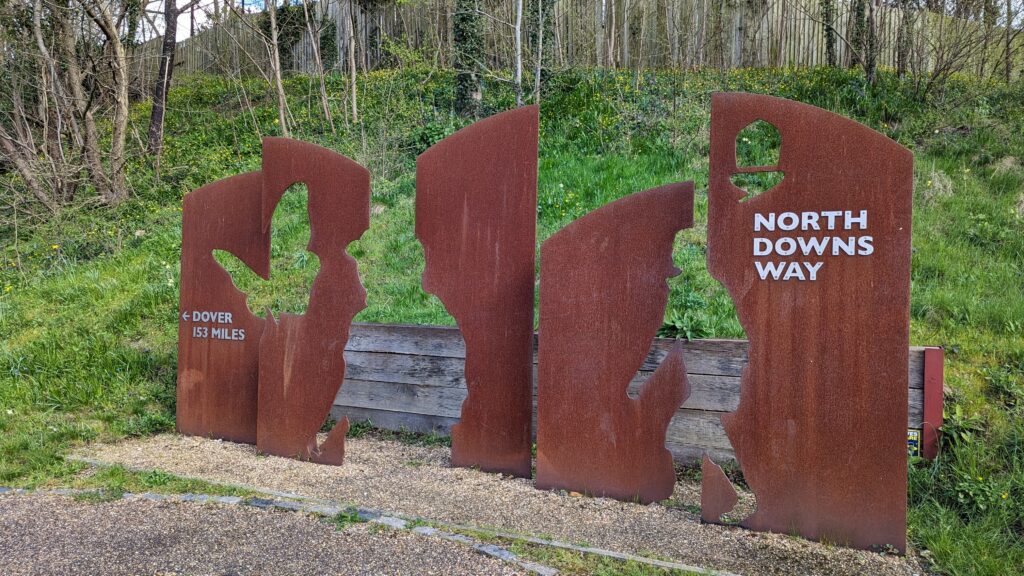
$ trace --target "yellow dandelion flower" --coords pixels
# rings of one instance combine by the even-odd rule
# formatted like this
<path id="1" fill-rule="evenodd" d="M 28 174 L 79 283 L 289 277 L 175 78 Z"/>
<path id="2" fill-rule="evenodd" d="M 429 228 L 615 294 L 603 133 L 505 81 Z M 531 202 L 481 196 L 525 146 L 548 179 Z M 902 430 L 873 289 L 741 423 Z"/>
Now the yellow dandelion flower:
<path id="1" fill-rule="evenodd" d="M 51 244 L 51 249 L 54 250 L 58 250 L 60 247 L 60 245 L 58 244 L 53 244 L 52 246 Z"/>

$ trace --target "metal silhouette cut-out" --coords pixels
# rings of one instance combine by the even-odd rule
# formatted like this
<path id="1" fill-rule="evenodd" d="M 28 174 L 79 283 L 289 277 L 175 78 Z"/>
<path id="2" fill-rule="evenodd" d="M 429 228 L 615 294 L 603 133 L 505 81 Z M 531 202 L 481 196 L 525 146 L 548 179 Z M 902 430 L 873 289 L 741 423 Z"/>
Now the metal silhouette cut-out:
<path id="1" fill-rule="evenodd" d="M 176 422 L 179 433 L 247 443 L 256 443 L 257 384 L 260 342 L 264 321 L 249 310 L 245 294 L 235 287 L 229 274 L 214 258 L 213 250 L 224 250 L 238 258 L 261 277 L 268 278 L 270 263 L 270 235 L 262 226 L 261 216 L 262 176 L 260 172 L 249 172 L 211 183 L 186 195 L 183 202 L 179 321 L 179 338 Z"/>
<path id="2" fill-rule="evenodd" d="M 701 470 L 702 487 L 701 494 L 701 517 L 704 522 L 711 523 L 722 523 L 722 515 L 731 511 L 736 505 L 738 501 L 738 495 L 720 466 L 714 463 L 708 455 L 703 454 Z"/>
<path id="3" fill-rule="evenodd" d="M 416 180 L 416 236 L 423 245 L 426 262 L 422 288 L 438 296 L 458 324 L 466 345 L 465 376 L 468 394 L 462 405 L 460 422 L 452 427 L 452 464 L 526 477 L 531 475 L 531 433 L 533 361 L 533 309 L 536 241 L 538 106 L 529 106 L 506 112 L 478 122 L 437 143 L 418 158 Z"/>
<path id="4" fill-rule="evenodd" d="M 564 489 L 648 504 L 671 496 L 675 480 L 672 455 L 665 447 L 667 426 L 689 394 L 681 346 L 675 346 L 633 400 L 626 393 L 647 355 L 652 341 L 663 322 L 668 293 L 667 279 L 679 273 L 672 260 L 672 247 L 677 233 L 693 224 L 693 184 L 688 182 L 639 192 L 602 207 L 573 222 L 549 238 L 541 247 L 541 280 L 538 390 L 537 471 L 536 486 L 545 489 Z"/>
<path id="5" fill-rule="evenodd" d="M 344 438 L 349 426 L 347 417 L 337 423 L 322 446 L 317 447 L 317 433 L 326 421 L 345 374 L 344 350 L 352 319 L 366 304 L 366 293 L 360 282 L 356 262 L 345 250 L 369 228 L 370 174 L 362 166 L 325 148 L 298 141 L 279 138 L 265 138 L 263 148 L 263 191 L 262 224 L 264 231 L 269 231 L 272 214 L 283 194 L 293 183 L 302 182 L 307 185 L 310 238 L 307 249 L 320 259 L 320 269 L 312 284 L 308 306 L 303 315 L 282 314 L 276 319 L 268 312 L 259 352 L 259 392 L 257 418 L 257 448 L 260 452 L 340 465 L 344 455 Z"/>
<path id="6" fill-rule="evenodd" d="M 203 187 L 185 196 L 183 214 L 177 420 L 179 432 L 255 444 L 261 452 L 340 465 L 348 420 L 339 421 L 322 446 L 316 446 L 316 435 L 324 423 L 345 375 L 344 349 L 352 317 L 365 306 L 365 292 L 360 283 L 355 261 L 344 250 L 369 227 L 369 172 L 350 160 L 319 146 L 281 138 L 266 138 L 263 142 L 263 170 L 230 177 Z M 311 290 L 309 303 L 305 314 L 260 318 L 248 310 L 246 295 L 235 287 L 228 272 L 214 260 L 213 250 L 226 250 L 266 280 L 270 275 L 270 219 L 285 190 L 297 181 L 307 183 L 311 235 L 308 250 L 318 256 L 321 266 Z"/>
<path id="7" fill-rule="evenodd" d="M 721 418 L 745 478 L 756 498 L 757 510 L 740 524 L 756 530 L 790 533 L 860 548 L 890 545 L 905 551 L 906 519 L 909 284 L 911 234 L 912 154 L 892 140 L 848 119 L 814 107 L 769 96 L 723 93 L 712 96 L 711 146 L 708 221 L 708 264 L 711 274 L 728 288 L 750 341 L 748 365 L 743 374 L 738 410 Z M 737 168 L 735 138 L 741 129 L 759 119 L 778 127 L 783 141 L 778 167 Z M 732 497 L 732 487 L 708 460 L 704 485 L 705 520 L 717 520 Z M 775 188 L 742 202 L 745 192 L 731 184 L 730 176 L 739 171 L 780 170 L 786 175 Z"/>

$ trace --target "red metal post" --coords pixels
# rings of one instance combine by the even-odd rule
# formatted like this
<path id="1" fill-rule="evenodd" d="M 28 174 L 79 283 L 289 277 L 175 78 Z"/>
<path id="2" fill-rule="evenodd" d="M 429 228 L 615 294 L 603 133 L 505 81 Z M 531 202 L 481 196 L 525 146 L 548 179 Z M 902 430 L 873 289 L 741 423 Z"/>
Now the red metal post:
<path id="1" fill-rule="evenodd" d="M 929 347 L 925 349 L 924 368 L 924 392 L 921 455 L 928 460 L 933 459 L 937 456 L 939 431 L 943 423 L 944 377 L 944 349 L 937 347 Z"/>

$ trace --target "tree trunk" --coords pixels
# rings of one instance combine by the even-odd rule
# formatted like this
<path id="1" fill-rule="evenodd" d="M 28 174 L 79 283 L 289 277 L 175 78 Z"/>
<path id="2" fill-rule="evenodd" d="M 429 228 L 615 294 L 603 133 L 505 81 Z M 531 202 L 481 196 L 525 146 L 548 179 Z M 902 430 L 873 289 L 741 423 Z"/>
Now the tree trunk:
<path id="1" fill-rule="evenodd" d="M 148 152 L 160 158 L 162 147 L 166 101 L 174 66 L 176 47 L 176 36 L 177 20 L 180 13 L 176 7 L 175 0 L 165 0 L 164 11 L 165 30 L 161 47 L 161 54 L 157 78 L 153 91 L 153 102 L 148 133 Z"/>
<path id="2" fill-rule="evenodd" d="M 324 71 L 320 54 L 320 33 L 319 26 L 314 27 L 308 10 L 308 0 L 303 0 L 303 8 L 306 25 L 310 38 L 314 60 L 315 68 L 319 82 L 319 90 L 322 109 L 325 118 L 329 125 L 332 134 L 336 133 L 330 109 L 325 83 Z"/>
<path id="3" fill-rule="evenodd" d="M 835 0 L 821 0 L 820 6 L 824 29 L 826 53 L 826 62 L 829 67 L 835 67 L 838 65 L 837 54 L 837 42 L 835 26 Z"/>
<path id="4" fill-rule="evenodd" d="M 594 0 L 595 16 L 595 30 L 594 34 L 595 46 L 595 65 L 600 68 L 603 64 L 604 43 L 605 9 L 605 4 L 606 0 Z"/>
<path id="5" fill-rule="evenodd" d="M 620 36 L 621 48 L 621 67 L 628 68 L 630 64 L 630 41 L 629 18 L 629 11 L 630 9 L 629 0 L 622 0 L 621 9 L 621 32 Z"/>
<path id="6" fill-rule="evenodd" d="M 913 26 L 912 9 L 909 0 L 900 0 L 899 5 L 901 12 L 900 20 L 897 37 L 897 77 L 904 78 L 908 70 L 911 45 L 912 45 L 912 24 Z"/>
<path id="7" fill-rule="evenodd" d="M 1011 0 L 1006 0 L 1006 14 L 1005 37 L 1005 56 L 1004 79 L 1007 84 L 1010 84 L 1012 71 L 1012 28 L 1013 17 Z"/>
<path id="8" fill-rule="evenodd" d="M 760 64 L 758 41 L 761 23 L 769 7 L 768 0 L 745 0 L 742 40 L 742 67 L 752 67 Z"/>
<path id="9" fill-rule="evenodd" d="M 346 19 L 346 24 L 348 40 L 347 58 L 350 76 L 351 106 L 352 119 L 353 123 L 358 123 L 357 86 L 356 53 L 355 28 L 354 24 L 355 14 L 355 7 L 352 0 L 349 0 L 348 6 L 349 10 Z"/>
<path id="10" fill-rule="evenodd" d="M 536 52 L 536 57 L 534 79 L 533 102 L 538 104 L 540 100 L 541 77 L 543 70 L 545 51 L 545 31 L 547 19 L 550 18 L 545 7 L 545 0 L 535 0 L 537 3 L 537 28 L 535 48 Z"/>
<path id="11" fill-rule="evenodd" d="M 66 83 L 71 92 L 71 98 L 75 113 L 81 122 L 84 131 L 81 144 L 82 151 L 91 180 L 95 188 L 101 192 L 109 188 L 110 183 L 101 161 L 99 151 L 100 140 L 90 98 L 85 93 L 83 76 L 76 52 L 78 40 L 77 33 L 67 20 L 71 12 L 70 0 L 66 1 L 54 14 L 63 14 L 58 20 L 61 30 L 57 36 L 60 40 L 59 46 L 67 77 Z"/>
<path id="12" fill-rule="evenodd" d="M 482 106 L 481 79 L 482 60 L 484 56 L 482 25 L 478 4 L 479 0 L 455 0 L 455 8 L 452 27 L 454 59 L 453 63 L 456 71 L 455 103 L 457 113 L 466 117 L 476 117 L 480 115 Z"/>
<path id="13" fill-rule="evenodd" d="M 127 64 L 127 55 L 123 45 L 116 33 L 111 35 L 110 44 L 112 48 L 114 61 L 113 72 L 115 86 L 114 97 L 114 111 L 112 123 L 112 139 L 110 153 L 111 191 L 111 202 L 116 203 L 127 198 L 128 192 L 126 184 L 125 165 L 126 161 L 125 148 L 129 110 L 129 86 Z M 111 29 L 115 30 L 113 20 L 110 19 Z"/>
<path id="14" fill-rule="evenodd" d="M 865 62 L 866 44 L 867 35 L 866 26 L 865 0 L 854 0 L 852 8 L 852 18 L 851 51 L 851 66 L 861 65 Z"/>
<path id="15" fill-rule="evenodd" d="M 870 86 L 874 87 L 876 83 L 877 62 L 878 50 L 877 22 L 875 10 L 875 0 L 868 0 L 868 12 L 866 20 L 867 36 L 865 44 L 865 56 L 864 67 L 865 75 Z"/>
<path id="16" fill-rule="evenodd" d="M 271 43 L 270 47 L 271 63 L 278 107 L 278 119 L 282 135 L 287 138 L 291 136 L 288 128 L 286 111 L 287 107 L 286 95 L 283 86 L 280 56 L 278 45 L 278 32 L 276 16 L 276 0 L 271 0 L 267 3 L 270 20 Z"/>
<path id="17" fill-rule="evenodd" d="M 514 83 L 517 107 L 523 105 L 522 73 L 523 69 L 522 52 L 522 29 L 523 7 L 523 0 L 516 0 L 516 8 L 514 30 L 514 58 L 515 62 Z"/>
<path id="18" fill-rule="evenodd" d="M 669 43 L 671 59 L 671 65 L 676 68 L 680 67 L 680 56 L 678 20 L 679 13 L 678 13 L 675 0 L 667 0 L 665 7 L 666 36 Z"/>
<path id="19" fill-rule="evenodd" d="M 90 0 L 79 0 L 89 17 L 101 31 L 111 52 L 111 65 L 113 80 L 113 109 L 111 137 L 111 145 L 109 155 L 110 171 L 109 186 L 103 195 L 106 202 L 116 204 L 129 196 L 125 181 L 125 145 L 129 107 L 127 63 L 127 58 L 117 25 L 107 6 Z"/>

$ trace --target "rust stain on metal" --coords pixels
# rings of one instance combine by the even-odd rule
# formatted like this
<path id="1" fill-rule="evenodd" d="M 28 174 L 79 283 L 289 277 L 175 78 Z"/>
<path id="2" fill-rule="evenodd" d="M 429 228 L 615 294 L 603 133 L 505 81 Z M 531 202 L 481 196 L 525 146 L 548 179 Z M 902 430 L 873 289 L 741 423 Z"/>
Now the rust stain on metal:
<path id="1" fill-rule="evenodd" d="M 704 522 L 711 523 L 721 523 L 721 516 L 733 510 L 738 500 L 738 495 L 720 466 L 714 463 L 706 453 L 702 459 L 701 476 L 702 480 L 701 501 L 701 517 Z"/>
<path id="2" fill-rule="evenodd" d="M 887 138 L 852 121 L 814 107 L 768 96 L 724 93 L 712 96 L 708 247 L 708 270 L 728 288 L 750 341 L 749 363 L 742 377 L 739 409 L 721 418 L 745 478 L 756 496 L 758 507 L 741 525 L 757 530 L 791 533 L 861 548 L 889 545 L 905 551 L 909 292 L 912 172 L 912 153 Z M 785 173 L 782 182 L 770 190 L 743 202 L 745 192 L 731 184 L 730 175 L 744 170 L 736 166 L 736 138 L 741 129 L 757 120 L 769 122 L 781 132 L 782 142 L 778 169 Z"/>
<path id="3" fill-rule="evenodd" d="M 213 250 L 228 251 L 265 279 L 269 275 L 270 235 L 260 226 L 262 179 L 260 172 L 251 172 L 227 178 L 202 187 L 188 194 L 183 203 L 177 402 L 177 430 L 182 433 L 248 443 L 256 442 L 257 380 L 259 346 L 264 320 L 251 313 L 247 306 L 246 295 L 235 287 L 229 275 L 214 259 Z"/>
<path id="4" fill-rule="evenodd" d="M 667 185 L 628 196 L 594 211 L 565 227 L 546 241 L 541 248 L 541 322 L 539 339 L 537 488 L 562 489 L 647 503 L 664 499 L 672 494 L 675 478 L 671 454 L 665 447 L 667 426 L 689 394 L 681 346 L 676 344 L 633 400 L 626 390 L 647 356 L 652 341 L 663 322 L 668 293 L 667 279 L 679 273 L 672 260 L 672 246 L 677 232 L 693 224 L 693 183 Z"/>
<path id="5" fill-rule="evenodd" d="M 452 464 L 527 477 L 531 475 L 531 444 L 533 316 L 536 234 L 538 107 L 529 106 L 494 116 L 469 126 L 436 144 L 418 158 L 416 180 L 416 236 L 423 245 L 426 262 L 422 288 L 438 296 L 458 324 L 466 345 L 465 377 L 469 395 L 462 404 L 460 422 L 452 427 Z"/>
<path id="6" fill-rule="evenodd" d="M 275 320 L 269 311 L 259 350 L 259 389 L 257 419 L 257 450 L 266 453 L 340 465 L 344 454 L 344 437 L 348 428 L 347 417 L 336 425 L 322 446 L 316 446 L 316 435 L 326 420 L 345 374 L 344 350 L 353 316 L 366 306 L 366 293 L 360 282 L 356 262 L 346 251 L 348 245 L 359 238 L 369 226 L 370 178 L 368 171 L 354 162 L 325 148 L 302 142 L 279 138 L 265 138 L 263 144 L 263 194 L 261 226 L 264 233 L 268 233 L 272 214 L 283 193 L 294 183 L 303 182 L 307 185 L 310 239 L 307 249 L 319 258 L 320 270 L 313 282 L 306 312 L 300 315 L 282 314 Z"/>

